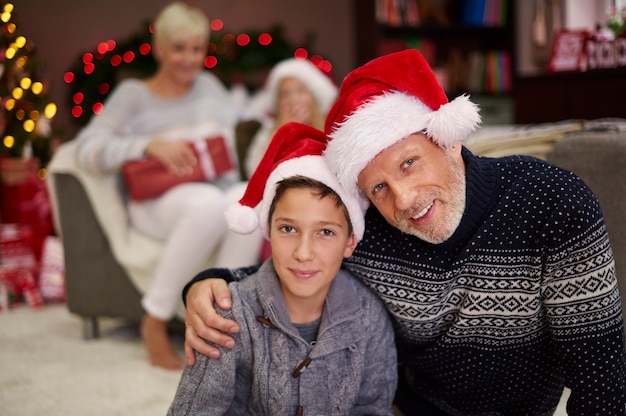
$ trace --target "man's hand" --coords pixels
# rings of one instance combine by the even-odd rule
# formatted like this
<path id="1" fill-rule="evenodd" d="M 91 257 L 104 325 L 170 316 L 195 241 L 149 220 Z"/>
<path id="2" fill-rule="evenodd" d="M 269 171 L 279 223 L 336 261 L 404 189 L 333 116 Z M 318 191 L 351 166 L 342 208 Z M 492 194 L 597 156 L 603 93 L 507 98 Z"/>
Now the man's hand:
<path id="1" fill-rule="evenodd" d="M 234 339 L 223 332 L 237 333 L 240 329 L 236 322 L 221 317 L 215 310 L 213 306 L 215 301 L 221 309 L 228 310 L 231 306 L 231 295 L 225 280 L 217 278 L 210 278 L 193 284 L 189 287 L 186 297 L 186 306 L 185 323 L 186 327 L 185 336 L 185 356 L 189 365 L 195 365 L 195 350 L 212 358 L 218 358 L 220 354 L 219 349 L 208 344 L 205 340 L 226 348 L 234 348 Z"/>

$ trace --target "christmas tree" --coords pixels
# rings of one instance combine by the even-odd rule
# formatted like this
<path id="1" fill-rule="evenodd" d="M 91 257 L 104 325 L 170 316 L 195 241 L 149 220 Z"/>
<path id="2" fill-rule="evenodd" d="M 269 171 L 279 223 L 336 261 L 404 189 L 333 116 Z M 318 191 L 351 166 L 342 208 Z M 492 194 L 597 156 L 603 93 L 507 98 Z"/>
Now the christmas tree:
<path id="1" fill-rule="evenodd" d="M 43 65 L 33 57 L 35 50 L 33 42 L 19 32 L 14 13 L 14 4 L 7 2 L 1 2 L 0 22 L 1 26 L 0 37 L 0 135 L 2 139 L 0 145 L 0 157 L 25 158 L 33 157 L 38 160 L 40 166 L 45 166 L 50 157 L 50 143 L 53 133 L 51 121 L 56 114 L 57 106 L 49 100 L 47 94 L 48 84 L 43 77 Z"/>

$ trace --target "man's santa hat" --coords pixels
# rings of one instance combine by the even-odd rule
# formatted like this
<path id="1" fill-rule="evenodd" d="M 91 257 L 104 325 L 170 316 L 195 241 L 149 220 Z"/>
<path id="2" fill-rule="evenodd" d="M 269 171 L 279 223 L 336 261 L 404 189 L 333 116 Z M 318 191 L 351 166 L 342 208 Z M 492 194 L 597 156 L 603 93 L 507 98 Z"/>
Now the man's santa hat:
<path id="1" fill-rule="evenodd" d="M 275 111 L 280 83 L 284 78 L 295 78 L 304 84 L 309 90 L 315 98 L 321 112 L 324 116 L 329 110 L 337 97 L 338 89 L 329 76 L 310 61 L 306 59 L 294 58 L 290 58 L 282 61 L 274 66 L 268 76 L 263 89 L 252 101 L 250 105 L 250 111 L 255 114 L 258 113 L 269 113 Z"/>
<path id="2" fill-rule="evenodd" d="M 362 238 L 364 230 L 364 208 L 358 198 L 350 197 L 339 184 L 336 176 L 331 173 L 326 164 L 322 155 L 329 138 L 322 132 L 310 126 L 294 122 L 290 122 L 279 128 L 269 145 L 260 163 L 250 179 L 244 195 L 239 201 L 228 208 L 225 215 L 229 228 L 237 233 L 248 234 L 260 228 L 267 239 L 269 237 L 268 228 L 269 212 L 276 190 L 277 185 L 281 180 L 298 175 L 308 177 L 324 183 L 338 194 L 347 209 L 355 235 L 358 240 Z"/>
<path id="3" fill-rule="evenodd" d="M 470 101 L 468 96 L 462 95 L 449 102 L 444 91 L 427 62 L 417 50 L 410 49 L 377 58 L 354 70 L 346 76 L 340 88 L 339 97 L 327 116 L 325 130 L 331 139 L 324 154 L 331 170 L 337 175 L 341 184 L 352 194 L 358 194 L 357 180 L 360 173 L 380 152 L 413 133 L 423 132 L 435 143 L 443 147 L 453 146 L 461 143 L 481 124 L 478 106 Z"/>

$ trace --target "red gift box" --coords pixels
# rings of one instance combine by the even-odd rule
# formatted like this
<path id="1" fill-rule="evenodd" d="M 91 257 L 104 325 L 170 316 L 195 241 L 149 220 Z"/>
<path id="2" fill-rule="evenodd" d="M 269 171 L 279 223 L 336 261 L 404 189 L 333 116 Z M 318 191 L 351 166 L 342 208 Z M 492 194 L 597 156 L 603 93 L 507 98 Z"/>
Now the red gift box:
<path id="1" fill-rule="evenodd" d="M 38 268 L 37 260 L 32 246 L 33 232 L 31 226 L 20 224 L 1 224 L 0 229 L 0 250 L 1 254 L 0 271 L 0 309 L 6 309 L 10 304 L 18 302 L 22 297 L 31 307 L 40 307 L 43 303 L 35 278 L 35 274 Z"/>
<path id="2" fill-rule="evenodd" d="M 66 297 L 65 272 L 62 242 L 57 236 L 47 236 L 44 243 L 40 266 L 40 271 L 38 285 L 40 294 L 44 301 L 49 302 L 59 302 L 64 301 Z"/>
<path id="3" fill-rule="evenodd" d="M 122 167 L 122 175 L 131 198 L 138 201 L 156 197 L 173 187 L 182 183 L 211 181 L 235 169 L 235 165 L 223 137 L 218 136 L 199 141 L 188 142 L 199 162 L 195 165 L 192 174 L 181 176 L 170 173 L 161 162 L 153 158 L 145 158 L 127 162 Z"/>

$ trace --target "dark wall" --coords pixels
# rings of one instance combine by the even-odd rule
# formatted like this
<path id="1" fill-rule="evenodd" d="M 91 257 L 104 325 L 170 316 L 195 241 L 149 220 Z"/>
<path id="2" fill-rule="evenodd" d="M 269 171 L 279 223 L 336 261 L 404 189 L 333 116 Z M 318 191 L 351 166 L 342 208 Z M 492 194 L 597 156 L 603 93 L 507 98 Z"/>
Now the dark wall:
<path id="1" fill-rule="evenodd" d="M 14 20 L 18 25 L 18 31 L 36 44 L 36 58 L 45 63 L 51 89 L 49 94 L 59 107 L 59 113 L 54 121 L 65 129 L 65 136 L 72 135 L 74 130 L 67 112 L 66 102 L 67 88 L 62 77 L 81 53 L 94 49 L 99 42 L 111 39 L 124 39 L 136 32 L 144 21 L 155 17 L 164 6 L 169 4 L 169 0 L 115 0 L 97 1 L 75 0 L 15 0 Z M 312 32 L 316 38 L 314 48 L 333 63 L 335 73 L 339 80 L 354 66 L 354 50 L 352 0 L 317 0 L 313 1 L 295 0 L 188 0 L 187 3 L 198 7 L 205 11 L 209 18 L 221 18 L 227 30 L 237 33 L 249 28 L 265 29 L 277 23 L 283 24 L 288 39 L 295 43 L 302 41 Z"/>

